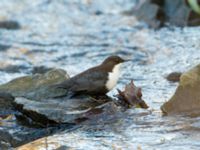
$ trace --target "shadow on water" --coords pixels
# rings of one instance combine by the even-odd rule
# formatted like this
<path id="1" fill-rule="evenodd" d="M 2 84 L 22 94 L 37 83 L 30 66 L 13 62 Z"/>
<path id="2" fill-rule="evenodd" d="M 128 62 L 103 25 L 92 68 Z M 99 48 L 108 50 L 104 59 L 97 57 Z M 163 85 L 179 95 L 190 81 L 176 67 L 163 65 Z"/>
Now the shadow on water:
<path id="1" fill-rule="evenodd" d="M 178 71 L 182 72 L 192 67 L 200 62 L 200 55 L 198 51 L 200 48 L 200 36 L 199 27 L 182 28 L 172 27 L 166 27 L 156 31 L 148 28 L 143 23 L 139 22 L 132 16 L 124 16 L 121 12 L 129 9 L 134 5 L 134 1 L 126 0 L 112 1 L 105 1 L 99 0 L 95 1 L 85 0 L 66 1 L 36 0 L 32 2 L 11 0 L 11 1 L 1 0 L 0 5 L 1 14 L 0 18 L 10 19 L 14 19 L 18 21 L 21 27 L 19 30 L 14 30 L 0 29 L 0 83 L 4 83 L 14 78 L 32 73 L 35 66 L 44 66 L 48 68 L 56 67 L 65 69 L 71 75 L 76 74 L 90 67 L 100 63 L 107 56 L 116 54 L 126 58 L 131 58 L 132 61 L 123 66 L 122 73 L 119 83 L 116 88 L 121 88 L 133 78 L 136 85 L 142 87 L 144 100 L 149 104 L 150 110 L 127 110 L 122 118 L 113 121 L 111 120 L 97 124 L 91 122 L 78 129 L 68 133 L 66 137 L 64 132 L 56 134 L 56 142 L 65 142 L 67 146 L 77 149 L 94 149 L 98 146 L 101 149 L 109 149 L 114 148 L 129 149 L 141 147 L 141 149 L 199 149 L 200 145 L 199 118 L 179 117 L 163 117 L 160 111 L 160 106 L 171 97 L 177 85 L 176 83 L 170 83 L 164 79 L 165 75 L 174 71 Z M 8 142 L 0 138 L 0 143 L 5 142 L 14 145 L 20 145 L 23 138 L 35 134 L 39 134 L 34 137 L 47 134 L 45 129 L 30 128 L 16 122 L 15 116 L 11 115 L 6 122 L 0 120 L 0 130 L 5 132 L 6 136 L 10 136 Z M 117 93 L 115 89 L 108 94 L 112 96 Z M 52 134 L 54 130 L 49 129 Z"/>

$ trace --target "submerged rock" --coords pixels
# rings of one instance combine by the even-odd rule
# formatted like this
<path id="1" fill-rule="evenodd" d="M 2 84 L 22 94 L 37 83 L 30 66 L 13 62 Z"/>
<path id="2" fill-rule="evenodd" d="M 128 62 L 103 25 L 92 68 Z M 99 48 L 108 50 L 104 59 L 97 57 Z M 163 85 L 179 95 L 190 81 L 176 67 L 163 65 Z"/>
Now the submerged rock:
<path id="1" fill-rule="evenodd" d="M 0 148 L 1 150 L 5 150 L 12 149 L 11 145 L 10 144 L 3 141 L 0 141 Z"/>
<path id="2" fill-rule="evenodd" d="M 46 98 L 58 96 L 65 95 L 66 91 L 64 90 L 59 90 L 51 88 L 51 85 L 54 84 L 64 81 L 69 77 L 64 70 L 60 69 L 53 69 L 43 74 L 38 74 L 27 76 L 17 78 L 5 84 L 1 85 L 0 86 L 0 92 L 4 92 L 12 94 L 15 97 L 25 97 L 30 99 L 34 99 L 41 100 Z"/>
<path id="3" fill-rule="evenodd" d="M 94 130 L 92 126 L 93 126 L 97 127 L 97 133 L 98 131 L 101 132 L 102 130 L 100 126 L 99 128 L 98 126 L 115 123 L 120 121 L 120 118 L 125 117 L 125 116 L 121 114 L 118 107 L 112 102 L 108 102 L 88 112 L 87 114 L 88 120 L 83 122 L 79 125 L 75 126 L 70 130 L 61 132 L 52 136 L 51 135 L 47 137 L 41 138 L 37 140 L 30 142 L 15 149 L 20 150 L 24 150 L 32 148 L 35 150 L 40 150 L 44 148 L 45 144 L 46 144 L 48 148 L 46 149 L 56 149 L 60 150 L 61 148 L 63 149 L 72 148 L 67 144 L 68 142 L 69 134 L 75 130 L 76 129 L 86 130 L 90 133 L 89 129 Z"/>
<path id="4" fill-rule="evenodd" d="M 0 93 L 0 137 L 0 149 L 2 150 L 6 149 L 5 150 L 12 148 L 10 147 L 15 147 L 25 143 L 29 142 L 33 140 L 44 136 L 45 135 L 49 135 L 49 131 L 48 131 L 45 129 L 39 129 L 21 126 L 19 122 L 19 121 L 16 120 L 16 115 L 20 114 L 16 111 L 15 111 L 13 106 L 14 98 L 10 94 L 4 93 Z"/>
<path id="5" fill-rule="evenodd" d="M 181 72 L 173 72 L 169 74 L 166 76 L 166 78 L 167 80 L 173 82 L 179 82 L 180 80 L 180 78 L 182 74 Z"/>
<path id="6" fill-rule="evenodd" d="M 10 65 L 2 68 L 0 68 L 0 71 L 3 71 L 8 73 L 12 73 L 21 72 L 27 70 L 28 70 L 29 67 L 24 65 Z"/>
<path id="7" fill-rule="evenodd" d="M 20 24 L 17 22 L 12 20 L 8 20 L 6 21 L 0 21 L 0 28 L 12 30 L 16 30 L 21 28 Z"/>
<path id="8" fill-rule="evenodd" d="M 11 47 L 10 45 L 0 44 L 0 52 L 5 51 Z"/>
<path id="9" fill-rule="evenodd" d="M 1 137 L 0 138 L 0 149 L 2 150 L 3 147 L 5 147 L 5 150 L 7 150 L 9 149 L 8 147 L 16 147 L 21 145 L 27 143 L 50 134 L 50 133 L 55 132 L 57 128 L 46 128 L 48 129 L 42 128 L 33 128 L 21 126 L 14 124 L 11 127 L 11 123 L 7 125 L 1 125 L 0 132 Z M 6 148 L 7 146 L 7 149 Z"/>
<path id="10" fill-rule="evenodd" d="M 167 114 L 200 114 L 200 65 L 197 65 L 197 66 L 185 73 L 181 75 L 180 82 L 178 88 L 177 88 L 175 93 L 169 101 L 165 103 L 164 104 L 161 108 L 162 111 Z"/>

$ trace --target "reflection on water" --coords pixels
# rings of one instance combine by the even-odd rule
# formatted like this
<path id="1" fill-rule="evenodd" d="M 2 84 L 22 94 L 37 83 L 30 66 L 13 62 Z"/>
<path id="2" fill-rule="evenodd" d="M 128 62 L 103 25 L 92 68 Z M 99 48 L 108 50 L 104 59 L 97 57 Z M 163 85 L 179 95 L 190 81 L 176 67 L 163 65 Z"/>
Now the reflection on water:
<path id="1" fill-rule="evenodd" d="M 113 0 L 107 1 L 98 0 L 94 1 L 90 0 L 79 0 L 71 1 L 63 0 L 59 1 L 47 0 L 36 0 L 31 2 L 24 0 L 1 0 L 0 5 L 0 20 L 7 19 L 17 20 L 23 27 L 19 30 L 6 30 L 0 29 L 0 77 L 0 83 L 4 83 L 16 77 L 31 73 L 32 68 L 36 66 L 59 67 L 67 70 L 71 76 L 101 62 L 106 57 L 113 54 L 121 55 L 126 58 L 133 58 L 132 62 L 125 63 L 122 72 L 122 76 L 116 88 L 122 88 L 124 84 L 129 82 L 130 79 L 134 79 L 136 85 L 142 87 L 143 93 L 143 97 L 150 106 L 150 110 L 129 110 L 124 114 L 123 119 L 110 123 L 94 125 L 87 125 L 64 136 L 60 133 L 56 140 L 78 149 L 118 149 L 134 149 L 138 148 L 145 149 L 186 149 L 199 149 L 200 145 L 200 118 L 162 117 L 159 107 L 167 100 L 171 97 L 177 85 L 176 83 L 170 83 L 164 79 L 165 75 L 174 71 L 185 71 L 200 62 L 200 27 L 194 27 L 186 28 L 167 27 L 156 31 L 148 28 L 143 23 L 139 22 L 132 16 L 124 16 L 121 12 L 129 9 L 134 5 L 134 1 L 130 0 Z M 11 66 L 11 70 L 16 69 L 11 72 L 4 70 Z M 109 95 L 114 95 L 117 90 L 113 90 Z"/>

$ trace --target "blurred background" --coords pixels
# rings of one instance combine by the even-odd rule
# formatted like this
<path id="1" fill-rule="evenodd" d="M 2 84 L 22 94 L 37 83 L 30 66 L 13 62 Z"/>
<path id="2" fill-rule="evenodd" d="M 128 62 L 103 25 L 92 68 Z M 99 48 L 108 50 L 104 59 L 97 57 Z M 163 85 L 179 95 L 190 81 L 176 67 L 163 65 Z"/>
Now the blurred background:
<path id="1" fill-rule="evenodd" d="M 110 138 L 98 137 L 84 131 L 78 131 L 68 136 L 73 136 L 67 141 L 77 148 L 86 148 L 95 149 L 97 145 L 103 149 L 110 149 L 113 143 L 118 147 L 124 149 L 130 149 L 140 146 L 145 149 L 175 149 L 195 149 L 199 149 L 199 135 L 195 134 L 193 127 L 194 120 L 183 119 L 178 122 L 175 120 L 163 120 L 161 117 L 160 107 L 164 102 L 170 98 L 176 87 L 177 83 L 168 82 L 165 78 L 170 72 L 183 72 L 200 63 L 200 36 L 199 17 L 199 1 L 192 2 L 180 0 L 173 1 L 169 0 L 162 1 L 150 0 L 61 0 L 36 0 L 32 1 L 24 0 L 0 0 L 0 83 L 3 84 L 17 77 L 45 72 L 51 68 L 62 68 L 71 76 L 100 63 L 107 57 L 111 55 L 117 55 L 133 60 L 122 67 L 122 74 L 119 83 L 116 88 L 121 88 L 132 79 L 134 80 L 136 85 L 142 87 L 143 93 L 143 97 L 151 108 L 153 115 L 142 116 L 143 110 L 138 111 L 142 114 L 132 118 L 130 117 L 125 119 L 124 124 L 116 124 L 116 130 L 109 131 Z M 73 145 L 73 140 L 77 140 L 78 137 L 85 137 L 84 142 L 76 145 Z M 186 122 L 190 122 L 187 128 L 191 129 L 189 132 L 181 129 Z M 112 96 L 117 93 L 115 88 L 109 95 Z M 129 115 L 134 114 L 136 110 L 130 110 Z M 107 141 L 107 145 L 102 143 L 103 139 Z M 142 122 L 139 123 L 133 121 L 138 119 Z M 109 134 L 106 132 L 101 134 Z M 73 137 L 74 134 L 78 135 Z"/>

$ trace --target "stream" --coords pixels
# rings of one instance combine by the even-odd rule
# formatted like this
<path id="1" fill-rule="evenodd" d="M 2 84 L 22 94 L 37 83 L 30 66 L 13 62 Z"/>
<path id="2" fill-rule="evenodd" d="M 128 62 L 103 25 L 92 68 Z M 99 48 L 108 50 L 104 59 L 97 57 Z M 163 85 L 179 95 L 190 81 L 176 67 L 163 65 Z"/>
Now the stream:
<path id="1" fill-rule="evenodd" d="M 124 64 L 123 63 L 121 76 L 117 86 L 107 95 L 114 96 L 117 92 L 117 88 L 122 89 L 132 78 L 135 84 L 142 88 L 143 98 L 150 107 L 148 110 L 139 109 L 130 109 L 126 111 L 124 117 L 118 120 L 112 120 L 97 124 L 94 123 L 86 124 L 77 129 L 67 133 L 57 133 L 55 141 L 62 143 L 71 148 L 83 150 L 97 149 L 101 150 L 114 149 L 133 150 L 131 149 L 154 150 L 196 150 L 200 149 L 200 117 L 195 118 L 174 116 L 175 117 L 163 116 L 159 107 L 172 96 L 178 84 L 169 82 L 165 78 L 170 72 L 183 72 L 200 63 L 200 27 L 184 27 L 184 28 L 169 26 L 156 30 L 148 28 L 146 24 L 138 21 L 134 16 L 127 16 L 123 12 L 131 9 L 135 4 L 135 0 L 72 0 L 74 1 L 64 0 L 57 1 L 51 0 L 36 0 L 32 1 L 22 0 L 0 0 L 0 20 L 12 20 L 17 21 L 22 28 L 15 30 L 0 29 L 0 83 L 3 84 L 17 77 L 31 74 L 35 66 L 44 66 L 47 68 L 60 68 L 65 69 L 70 76 L 74 75 L 100 63 L 107 57 L 111 55 L 117 55 L 133 60 Z M 6 121 L 0 121 L 0 130 L 14 130 L 18 136 L 22 136 L 28 132 L 34 134 L 32 129 L 17 123 L 14 115 Z M 40 132 L 45 132 L 43 128 Z"/>

